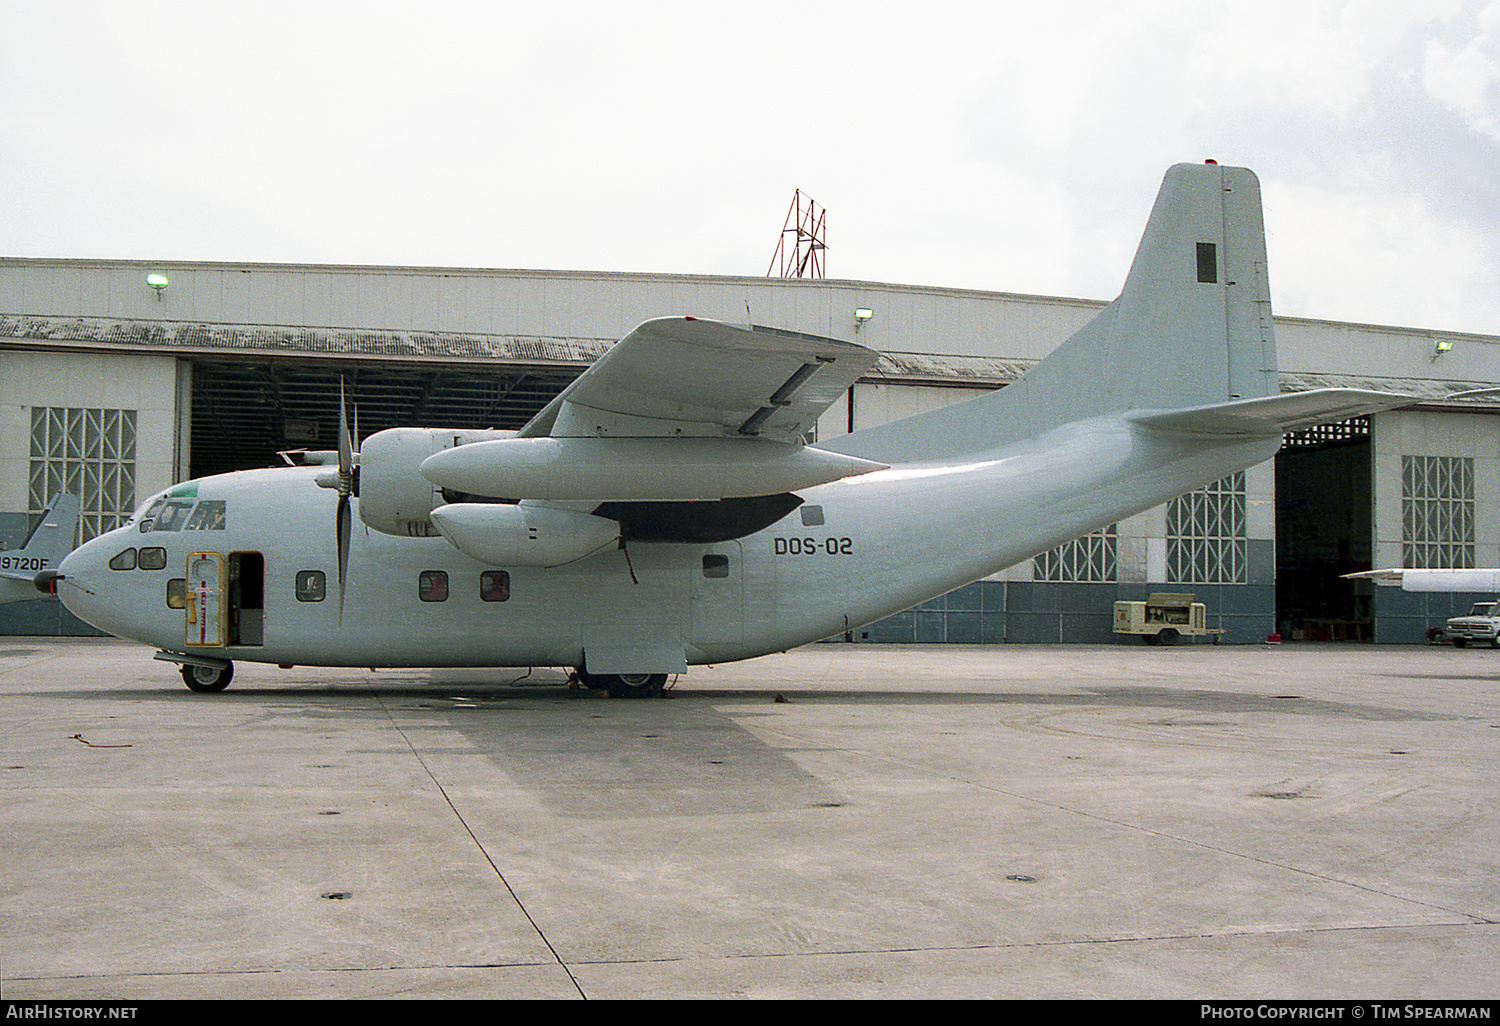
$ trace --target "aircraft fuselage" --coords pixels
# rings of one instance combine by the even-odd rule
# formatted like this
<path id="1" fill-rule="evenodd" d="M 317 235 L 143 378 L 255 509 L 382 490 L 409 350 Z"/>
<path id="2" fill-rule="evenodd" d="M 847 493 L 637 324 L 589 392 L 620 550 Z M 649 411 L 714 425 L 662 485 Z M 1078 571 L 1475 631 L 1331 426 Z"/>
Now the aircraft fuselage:
<path id="1" fill-rule="evenodd" d="M 68 557 L 58 592 L 72 611 L 104 630 L 170 651 L 218 658 L 294 664 L 382 666 L 581 666 L 590 647 L 631 639 L 680 652 L 685 665 L 739 660 L 799 645 L 861 626 L 986 575 L 1274 453 L 1277 440 L 1139 444 L 1138 430 L 1116 416 L 1065 426 L 1029 443 L 958 462 L 906 465 L 805 490 L 802 505 L 768 528 L 734 541 L 706 544 L 633 542 L 560 567 L 495 567 L 470 559 L 442 537 L 395 537 L 355 524 L 342 612 L 337 600 L 334 494 L 314 482 L 316 467 L 246 471 L 178 485 L 122 528 L 90 541 Z"/>

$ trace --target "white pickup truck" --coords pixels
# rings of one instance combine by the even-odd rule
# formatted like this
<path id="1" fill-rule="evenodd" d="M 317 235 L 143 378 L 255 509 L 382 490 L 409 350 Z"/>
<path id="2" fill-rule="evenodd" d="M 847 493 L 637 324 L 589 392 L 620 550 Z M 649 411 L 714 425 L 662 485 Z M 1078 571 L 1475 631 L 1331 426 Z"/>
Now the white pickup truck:
<path id="1" fill-rule="evenodd" d="M 1447 619 L 1445 630 L 1455 647 L 1464 648 L 1471 642 L 1488 644 L 1491 648 L 1500 648 L 1500 615 L 1496 615 L 1498 602 L 1476 602 L 1468 615 Z"/>

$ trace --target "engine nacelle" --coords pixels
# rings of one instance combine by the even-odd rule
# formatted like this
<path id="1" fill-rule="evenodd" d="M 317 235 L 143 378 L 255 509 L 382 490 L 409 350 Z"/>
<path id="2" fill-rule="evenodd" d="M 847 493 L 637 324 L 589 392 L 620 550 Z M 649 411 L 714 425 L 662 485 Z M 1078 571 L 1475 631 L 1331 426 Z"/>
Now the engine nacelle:
<path id="1" fill-rule="evenodd" d="M 887 468 L 885 464 L 807 446 L 745 438 L 639 438 L 511 437 L 462 446 L 435 454 L 422 465 L 422 474 L 445 488 L 472 495 L 555 501 L 711 501 L 791 492 Z"/>
<path id="2" fill-rule="evenodd" d="M 470 442 L 502 439 L 515 435 L 510 431 L 488 430 L 459 431 L 450 429 L 398 428 L 378 432 L 363 440 L 359 454 L 359 516 L 367 526 L 383 533 L 400 536 L 429 537 L 439 533 L 430 519 L 431 511 L 447 502 L 439 488 L 421 474 L 419 469 L 423 461 L 437 452 Z"/>
<path id="3" fill-rule="evenodd" d="M 446 538 L 465 555 L 489 565 L 505 567 L 553 567 L 576 561 L 599 551 L 617 546 L 621 530 L 619 522 L 577 511 L 527 504 L 458 503 L 441 506 L 431 512 L 431 520 Z"/>

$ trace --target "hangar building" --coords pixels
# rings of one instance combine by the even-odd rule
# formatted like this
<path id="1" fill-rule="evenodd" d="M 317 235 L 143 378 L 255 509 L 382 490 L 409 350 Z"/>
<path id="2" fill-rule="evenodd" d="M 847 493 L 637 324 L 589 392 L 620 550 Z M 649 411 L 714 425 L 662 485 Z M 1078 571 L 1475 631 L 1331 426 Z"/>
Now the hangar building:
<path id="1" fill-rule="evenodd" d="M 182 479 L 274 463 L 280 450 L 335 447 L 340 379 L 353 395 L 361 435 L 394 426 L 518 428 L 611 344 L 641 321 L 673 313 L 768 325 L 865 344 L 885 355 L 817 424 L 822 439 L 897 419 L 1006 385 L 1094 316 L 1101 302 L 855 281 L 511 270 L 26 259 L 0 259 L 0 546 L 18 547 L 52 494 L 63 488 L 83 498 L 82 539 L 113 528 L 144 498 Z M 1112 642 L 1112 603 L 1158 591 L 1194 592 L 1228 642 L 1258 642 L 1275 632 L 1292 639 L 1413 642 L 1482 595 L 1417 595 L 1340 580 L 1339 574 L 1380 566 L 1500 567 L 1500 398 L 1449 398 L 1461 391 L 1500 384 L 1500 337 L 1277 317 L 1282 391 L 1344 386 L 1400 391 L 1421 397 L 1410 407 L 1290 436 L 1275 459 L 853 633 L 853 642 Z M 50 599 L 0 604 L 0 634 L 93 633 Z M 149 286 L 147 275 L 166 275 L 166 288 Z"/>

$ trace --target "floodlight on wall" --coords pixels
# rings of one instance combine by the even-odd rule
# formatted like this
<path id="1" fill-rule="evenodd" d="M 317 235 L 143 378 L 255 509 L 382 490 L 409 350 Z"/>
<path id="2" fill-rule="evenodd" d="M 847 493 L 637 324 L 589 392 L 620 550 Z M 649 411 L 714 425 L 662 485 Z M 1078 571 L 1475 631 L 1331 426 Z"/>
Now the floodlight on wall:
<path id="1" fill-rule="evenodd" d="M 1432 359 L 1434 362 L 1439 358 L 1452 350 L 1454 344 L 1452 340 L 1442 339 L 1438 339 L 1435 343 Z"/>
<path id="2" fill-rule="evenodd" d="M 854 311 L 855 325 L 856 334 L 873 316 L 873 310 L 866 308 L 859 308 Z"/>
<path id="3" fill-rule="evenodd" d="M 155 291 L 158 301 L 160 301 L 163 293 L 169 285 L 169 278 L 165 273 L 157 272 L 152 272 L 147 274 L 146 279 L 146 283 Z"/>

